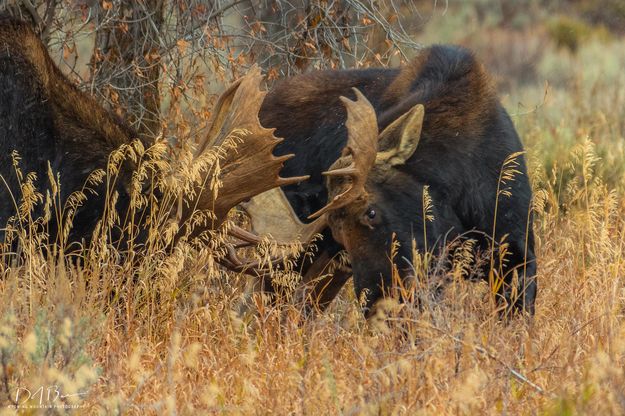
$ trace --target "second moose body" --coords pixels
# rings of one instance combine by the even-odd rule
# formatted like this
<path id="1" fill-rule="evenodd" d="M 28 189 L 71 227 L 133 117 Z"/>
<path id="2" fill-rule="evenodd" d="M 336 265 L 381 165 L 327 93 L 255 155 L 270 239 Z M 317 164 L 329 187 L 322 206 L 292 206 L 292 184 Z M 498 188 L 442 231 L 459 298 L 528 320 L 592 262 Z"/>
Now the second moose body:
<path id="1" fill-rule="evenodd" d="M 302 222 L 318 210 L 325 212 L 331 231 L 325 230 L 318 257 L 305 279 L 315 279 L 343 246 L 351 259 L 356 296 L 366 296 L 365 309 L 366 314 L 391 286 L 391 264 L 389 257 L 393 236 L 400 245 L 394 263 L 404 278 L 411 276 L 412 242 L 414 238 L 418 250 L 435 249 L 456 236 L 466 236 L 477 240 L 479 249 L 489 252 L 493 241 L 508 243 L 506 261 L 496 260 L 490 264 L 504 284 L 499 289 L 499 298 L 515 309 L 533 313 L 536 292 L 534 243 L 530 211 L 531 191 L 524 161 L 521 155 L 522 145 L 508 114 L 500 103 L 486 71 L 465 48 L 451 46 L 434 46 L 424 50 L 406 67 L 399 69 L 377 69 L 313 72 L 281 81 L 267 96 L 261 108 L 260 119 L 263 126 L 276 128 L 276 135 L 285 139 L 276 149 L 280 154 L 295 153 L 295 157 L 286 163 L 283 174 L 287 176 L 311 175 L 310 180 L 282 188 Z M 315 282 L 309 295 L 323 308 L 331 301 L 350 276 L 345 270 Z M 515 154 L 518 174 L 502 182 L 503 163 Z M 433 220 L 423 221 L 424 188 L 432 200 Z M 374 135 L 373 149 L 362 149 L 363 135 Z M 321 174 L 331 168 L 334 172 L 327 182 Z M 339 97 L 355 98 L 359 91 L 364 95 L 354 102 Z M 489 276 L 490 266 L 483 276 Z"/>
<path id="2" fill-rule="evenodd" d="M 63 251 L 88 246 L 96 230 L 103 230 L 102 224 L 108 221 L 105 217 L 114 207 L 118 214 L 109 223 L 110 232 L 95 236 L 119 247 L 126 247 L 129 237 L 139 244 L 144 242 L 148 228 L 156 225 L 149 214 L 128 215 L 133 192 L 142 193 L 145 198 L 162 197 L 164 179 L 173 173 L 172 169 L 155 167 L 148 182 L 156 184 L 155 189 L 133 180 L 139 162 L 128 156 L 118 169 L 110 169 L 110 156 L 115 150 L 133 145 L 134 132 L 121 120 L 109 113 L 90 96 L 76 87 L 55 65 L 44 45 L 28 24 L 0 14 L 0 196 L 0 242 L 18 243 L 13 237 L 5 241 L 5 229 L 28 229 L 28 222 L 41 235 L 48 235 L 47 244 L 61 246 Z M 288 156 L 276 157 L 271 152 L 278 142 L 271 130 L 260 126 L 258 112 L 266 94 L 258 88 L 262 78 L 259 68 L 255 68 L 227 88 L 214 106 L 211 126 L 197 145 L 192 160 L 184 162 L 187 169 L 198 173 L 185 193 L 179 185 L 175 201 L 161 202 L 163 218 L 177 221 L 180 225 L 179 236 L 188 233 L 187 224 L 193 229 L 193 235 L 219 228 L 226 219 L 229 210 L 242 201 L 275 187 L 299 181 L 304 178 L 280 178 L 278 174 Z M 204 185 L 214 178 L 215 154 L 219 154 L 221 187 L 218 197 Z M 45 208 L 42 197 L 37 197 L 35 191 L 50 195 L 61 206 L 53 213 L 54 207 Z M 160 154 L 151 160 L 155 166 L 167 166 L 169 162 L 178 163 L 168 154 Z M 96 169 L 112 171 L 105 181 L 87 181 Z M 189 221 L 199 211 L 212 211 L 211 221 Z M 250 267 L 236 258 L 222 260 L 236 270 Z M 72 205 L 66 202 L 78 190 L 86 195 Z M 145 139 L 142 144 L 146 149 L 157 141 Z M 236 147 L 227 144 L 240 132 Z M 28 178 L 33 188 L 23 185 Z M 19 166 L 13 165 L 21 158 Z"/>

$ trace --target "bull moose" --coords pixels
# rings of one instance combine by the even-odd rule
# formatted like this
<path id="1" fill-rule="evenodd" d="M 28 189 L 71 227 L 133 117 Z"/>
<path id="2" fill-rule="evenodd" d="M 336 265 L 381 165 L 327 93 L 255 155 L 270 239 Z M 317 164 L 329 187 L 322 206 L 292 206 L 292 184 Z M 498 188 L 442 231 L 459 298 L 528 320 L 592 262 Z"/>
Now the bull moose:
<path id="1" fill-rule="evenodd" d="M 60 192 L 59 199 L 64 202 L 74 191 L 82 189 L 93 171 L 107 168 L 109 155 L 121 146 L 130 144 L 138 136 L 124 122 L 108 112 L 91 97 L 74 86 L 54 64 L 45 47 L 28 25 L 6 16 L 0 16 L 0 173 L 2 180 L 0 211 L 0 222 L 4 226 L 8 221 L 23 227 L 29 214 L 19 208 L 20 202 L 29 197 L 26 192 L 21 193 L 26 174 L 35 173 L 29 177 L 33 185 L 44 192 L 53 186 L 46 180 L 50 175 L 59 179 Z M 204 179 L 215 172 L 206 161 L 203 172 L 192 195 L 179 195 L 180 203 L 171 209 L 171 217 L 182 223 L 199 210 L 212 210 L 215 219 L 198 230 L 215 229 L 225 221 L 229 210 L 243 200 L 275 187 L 299 181 L 305 178 L 281 178 L 278 173 L 290 155 L 276 157 L 271 152 L 279 141 L 270 130 L 261 126 L 258 119 L 259 110 L 266 93 L 258 89 L 262 78 L 257 67 L 224 91 L 213 109 L 212 122 L 203 140 L 197 144 L 193 163 L 201 163 L 204 156 L 218 148 L 221 187 L 217 198 L 210 192 L 204 192 Z M 59 241 L 61 221 L 54 218 L 46 225 L 50 242 L 67 244 L 89 242 L 106 209 L 106 191 L 101 183 L 91 185 L 91 194 L 78 205 L 69 234 Z M 132 176 L 136 163 L 129 159 L 121 167 L 115 181 L 116 209 L 120 212 L 127 212 L 133 192 Z M 251 265 L 231 255 L 227 264 L 238 270 Z M 231 234 L 254 243 L 255 237 L 234 226 Z M 118 224 L 119 236 L 111 236 L 116 241 L 121 241 L 125 232 L 123 224 Z M 241 131 L 236 144 L 228 145 L 233 131 Z M 40 201 L 35 207 L 34 219 L 43 214 Z M 14 151 L 21 159 L 17 169 L 14 165 Z M 154 143 L 144 138 L 142 145 L 146 148 Z"/>
<path id="2" fill-rule="evenodd" d="M 296 154 L 285 164 L 283 175 L 311 175 L 310 179 L 283 187 L 287 199 L 301 221 L 320 217 L 312 224 L 325 235 L 316 260 L 310 265 L 302 265 L 306 280 L 313 282 L 309 295 L 322 309 L 333 299 L 352 273 L 347 270 L 339 270 L 324 278 L 317 278 L 336 254 L 344 247 L 350 257 L 356 294 L 360 298 L 366 290 L 365 312 L 370 313 L 372 307 L 391 285 L 391 262 L 388 255 L 394 234 L 399 247 L 394 264 L 405 279 L 411 275 L 411 252 L 413 239 L 418 250 L 436 249 L 455 236 L 472 237 L 483 251 L 492 251 L 493 242 L 507 241 L 507 254 L 504 261 L 496 253 L 482 276 L 493 278 L 492 269 L 499 270 L 499 298 L 516 311 L 523 310 L 533 315 L 537 284 L 535 280 L 536 267 L 530 205 L 531 190 L 522 153 L 522 145 L 509 116 L 498 100 L 494 87 L 485 69 L 467 49 L 454 46 L 433 46 L 423 51 L 402 69 L 374 69 L 313 72 L 282 80 L 267 96 L 261 108 L 260 119 L 264 126 L 276 128 L 276 134 L 285 140 L 276 147 L 278 154 Z M 424 188 L 432 200 L 433 220 L 424 221 Z M 517 177 L 508 178 L 502 173 L 511 162 Z M 266 282 L 262 289 L 272 290 Z"/>

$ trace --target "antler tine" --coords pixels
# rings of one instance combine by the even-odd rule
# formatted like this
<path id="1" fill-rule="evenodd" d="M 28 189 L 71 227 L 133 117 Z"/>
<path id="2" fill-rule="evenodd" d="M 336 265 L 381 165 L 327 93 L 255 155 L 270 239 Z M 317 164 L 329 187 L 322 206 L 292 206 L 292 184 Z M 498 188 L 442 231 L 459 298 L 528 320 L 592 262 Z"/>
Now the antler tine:
<path id="1" fill-rule="evenodd" d="M 339 97 L 347 109 L 347 118 L 346 125 L 348 132 L 348 140 L 341 157 L 334 163 L 329 171 L 322 173 L 326 176 L 346 176 L 350 178 L 351 182 L 345 191 L 333 197 L 331 201 L 320 210 L 309 216 L 309 218 L 316 218 L 331 210 L 340 208 L 352 202 L 365 192 L 365 185 L 368 174 L 375 163 L 378 146 L 378 132 L 376 115 L 372 105 L 358 89 L 352 88 L 356 96 L 356 102 L 344 97 Z M 339 167 L 348 163 L 347 167 Z"/>
<path id="2" fill-rule="evenodd" d="M 240 240 L 250 244 L 258 244 L 263 240 L 258 235 L 248 231 L 238 226 L 234 225 L 229 230 L 228 234 Z"/>
<path id="3" fill-rule="evenodd" d="M 241 85 L 244 79 L 253 79 L 259 76 L 260 70 L 255 64 L 245 77 L 237 79 L 219 96 L 214 108 L 209 124 L 209 129 L 207 133 L 198 145 L 195 152 L 196 157 L 202 154 L 209 148 L 213 146 L 218 146 L 222 144 L 231 131 L 223 131 L 225 120 L 232 105 L 232 101 L 236 92 Z"/>
<path id="4" fill-rule="evenodd" d="M 227 253 L 225 257 L 217 259 L 218 263 L 237 273 L 244 273 L 256 276 L 263 276 L 271 272 L 271 268 L 277 266 L 285 259 L 281 257 L 275 258 L 271 258 L 267 263 L 263 265 L 258 260 L 252 261 L 245 259 L 241 259 L 232 245 L 227 245 L 226 248 Z"/>

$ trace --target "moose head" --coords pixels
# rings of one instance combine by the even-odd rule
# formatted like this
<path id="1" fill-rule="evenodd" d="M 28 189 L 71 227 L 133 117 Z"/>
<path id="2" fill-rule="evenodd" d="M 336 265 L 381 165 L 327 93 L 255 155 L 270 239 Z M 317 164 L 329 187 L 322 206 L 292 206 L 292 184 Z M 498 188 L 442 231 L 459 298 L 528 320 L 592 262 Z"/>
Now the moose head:
<path id="1" fill-rule="evenodd" d="M 357 297 L 366 296 L 365 311 L 369 310 L 391 285 L 392 270 L 395 265 L 403 276 L 411 274 L 410 267 L 412 240 L 416 239 L 420 248 L 427 247 L 423 239 L 436 234 L 423 228 L 432 226 L 422 219 L 424 214 L 414 207 L 423 207 L 424 186 L 402 170 L 408 160 L 414 153 L 419 143 L 424 114 L 424 106 L 418 103 L 379 133 L 375 110 L 361 92 L 355 89 L 356 101 L 341 97 L 347 111 L 348 140 L 340 158 L 326 172 L 329 203 L 310 217 L 315 218 L 326 215 L 334 238 L 346 248 L 351 260 Z M 389 255 L 394 239 L 400 245 L 393 264 Z"/>

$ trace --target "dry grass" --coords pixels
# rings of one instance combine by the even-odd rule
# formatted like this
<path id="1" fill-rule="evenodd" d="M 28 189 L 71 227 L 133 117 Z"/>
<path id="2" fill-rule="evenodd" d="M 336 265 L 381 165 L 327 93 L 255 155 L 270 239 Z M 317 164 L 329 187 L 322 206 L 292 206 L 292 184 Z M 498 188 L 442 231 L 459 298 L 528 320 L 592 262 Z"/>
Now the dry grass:
<path id="1" fill-rule="evenodd" d="M 447 277 L 451 280 L 440 302 L 423 295 L 423 310 L 386 302 L 388 317 L 364 322 L 349 287 L 325 315 L 304 322 L 295 308 L 262 308 L 257 316 L 241 319 L 234 313 L 245 277 L 225 273 L 214 266 L 211 248 L 198 249 L 183 241 L 173 250 L 166 250 L 167 244 L 154 244 L 139 261 L 117 260 L 114 249 L 101 244 L 91 256 L 72 262 L 28 250 L 19 262 L 1 267 L 0 286 L 0 414 L 13 414 L 9 407 L 19 390 L 23 402 L 26 388 L 34 394 L 26 405 L 76 405 L 75 414 L 444 414 L 623 414 L 625 410 L 625 291 L 625 189 L 624 112 L 623 76 L 604 62 L 587 63 L 594 49 L 612 50 L 620 62 L 623 43 L 580 46 L 579 55 L 552 51 L 541 64 L 544 79 L 550 59 L 560 59 L 560 85 L 549 89 L 546 100 L 542 86 L 526 87 L 505 99 L 526 142 L 535 192 L 539 293 L 534 320 L 502 323 L 491 304 L 487 284 L 464 281 L 458 269 Z M 23 232 L 24 241 L 36 242 L 29 232 Z M 45 410 L 21 408 L 22 415 Z M 46 411 L 61 414 L 72 410 L 56 408 Z M 86 394 L 57 398 L 56 394 Z"/>

